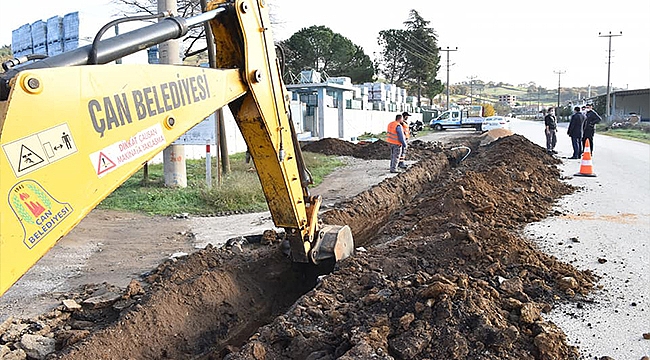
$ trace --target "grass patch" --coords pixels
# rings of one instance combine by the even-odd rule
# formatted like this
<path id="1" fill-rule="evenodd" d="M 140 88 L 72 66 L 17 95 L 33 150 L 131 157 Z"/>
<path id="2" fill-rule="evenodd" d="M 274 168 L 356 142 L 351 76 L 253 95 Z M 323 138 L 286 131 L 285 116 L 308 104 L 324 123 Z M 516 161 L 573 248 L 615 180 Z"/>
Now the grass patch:
<path id="1" fill-rule="evenodd" d="M 309 169 L 313 179 L 314 184 L 309 187 L 317 186 L 322 183 L 324 177 L 340 167 L 344 166 L 344 164 L 337 156 L 327 156 L 320 154 L 308 152 L 303 152 L 303 155 L 307 169 Z"/>
<path id="2" fill-rule="evenodd" d="M 385 140 L 387 135 L 386 131 L 379 134 L 375 134 L 367 132 L 360 135 L 356 138 L 359 140 L 367 140 L 376 139 Z"/>
<path id="3" fill-rule="evenodd" d="M 624 139 L 642 142 L 650 145 L 650 124 L 638 124 L 634 127 L 614 128 L 609 127 L 602 124 L 598 124 L 596 128 L 596 132 L 601 134 L 623 139 Z"/>
<path id="4" fill-rule="evenodd" d="M 125 211 L 140 212 L 159 215 L 171 215 L 179 213 L 188 213 L 196 215 L 205 215 L 226 212 L 249 212 L 264 211 L 268 209 L 258 176 L 251 163 L 246 165 L 244 152 L 230 156 L 231 172 L 222 176 L 221 185 L 217 185 L 214 179 L 212 189 L 208 189 L 205 183 L 205 159 L 195 160 L 187 160 L 186 165 L 188 187 L 180 189 L 168 188 L 164 186 L 163 164 L 149 165 L 149 181 L 144 183 L 143 178 L 144 174 L 142 168 L 99 204 L 98 208 Z M 344 164 L 337 157 L 304 152 L 305 162 L 314 179 L 315 186 L 321 183 L 325 176 Z M 213 166 L 212 175 L 216 174 L 216 162 L 213 157 Z"/>

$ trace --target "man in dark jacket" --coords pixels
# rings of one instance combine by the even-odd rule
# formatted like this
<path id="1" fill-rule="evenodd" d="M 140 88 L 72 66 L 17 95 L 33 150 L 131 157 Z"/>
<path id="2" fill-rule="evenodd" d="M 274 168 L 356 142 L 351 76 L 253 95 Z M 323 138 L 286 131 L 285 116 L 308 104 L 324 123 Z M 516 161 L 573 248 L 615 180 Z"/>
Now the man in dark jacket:
<path id="1" fill-rule="evenodd" d="M 554 114 L 554 108 L 549 108 L 547 114 L 544 119 L 545 121 L 546 146 L 547 153 L 552 155 L 557 153 L 554 149 L 556 145 L 557 141 L 556 133 L 557 131 L 557 122 L 556 118 Z"/>
<path id="2" fill-rule="evenodd" d="M 590 147 L 590 151 L 593 155 L 593 150 L 594 146 L 593 139 L 595 131 L 595 125 L 603 119 L 599 116 L 593 108 L 593 104 L 587 104 L 586 107 L 587 112 L 586 113 L 586 118 L 583 124 L 583 130 L 582 141 L 583 147 L 586 140 L 589 140 Z"/>
<path id="3" fill-rule="evenodd" d="M 586 117 L 581 111 L 580 107 L 576 106 L 574 109 L 574 113 L 571 117 L 567 133 L 571 138 L 573 149 L 573 156 L 569 159 L 580 159 L 582 152 L 582 142 L 583 130 L 582 132 L 583 123 Z"/>

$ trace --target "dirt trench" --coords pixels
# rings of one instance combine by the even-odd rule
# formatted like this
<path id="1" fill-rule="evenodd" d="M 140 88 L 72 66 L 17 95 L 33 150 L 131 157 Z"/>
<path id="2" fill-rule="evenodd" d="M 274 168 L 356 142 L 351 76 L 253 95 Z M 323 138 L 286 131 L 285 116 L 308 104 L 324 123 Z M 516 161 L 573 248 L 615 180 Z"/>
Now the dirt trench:
<path id="1" fill-rule="evenodd" d="M 596 280 L 590 272 L 581 272 L 545 254 L 516 233 L 523 224 L 548 217 L 555 200 L 575 190 L 559 180 L 557 161 L 527 139 L 514 135 L 480 148 L 474 143 L 471 156 L 456 166 L 457 160 L 465 154 L 464 150 L 451 151 L 438 144 L 415 142 L 409 155 L 418 160 L 408 171 L 388 179 L 322 215 L 325 222 L 350 224 L 360 251 L 338 264 L 332 274 L 322 277 L 311 269 L 290 264 L 281 254 L 279 241 L 273 238 L 263 244 L 234 242 L 224 249 L 209 247 L 182 259 L 166 261 L 139 282 L 134 281 L 125 292 L 106 286 L 89 286 L 86 291 L 66 296 L 82 305 L 78 308 L 60 308 L 27 324 L 55 339 L 57 351 L 48 357 L 55 359 L 322 359 L 577 359 L 577 349 L 567 344 L 562 330 L 542 318 L 558 301 L 581 301 Z M 318 144 L 328 151 L 345 148 L 330 138 L 331 144 Z M 380 148 L 381 143 L 360 145 Z"/>
<path id="2" fill-rule="evenodd" d="M 516 135 L 501 139 L 483 148 L 447 174 L 427 182 L 413 199 L 405 203 L 368 242 L 373 246 L 338 264 L 339 268 L 293 305 L 290 310 L 259 330 L 239 352 L 229 355 L 227 359 L 505 359 L 578 359 L 578 348 L 568 345 L 561 329 L 543 317 L 559 301 L 583 301 L 596 279 L 589 271 L 580 271 L 540 251 L 529 241 L 518 236 L 517 231 L 523 224 L 557 214 L 550 211 L 556 199 L 573 191 L 572 187 L 559 180 L 558 160 L 544 154 L 543 149 Z M 339 209 L 336 218 L 351 219 L 356 217 L 358 205 L 353 201 Z"/>
<path id="3" fill-rule="evenodd" d="M 272 321 L 274 317 L 283 313 L 300 297 L 315 286 L 317 277 L 323 273 L 304 265 L 292 264 L 282 256 L 276 239 L 271 245 L 245 244 L 241 253 L 230 246 L 228 250 L 209 247 L 182 260 L 166 262 L 144 279 L 144 283 L 151 284 L 148 291 L 130 291 L 121 298 L 131 303 L 132 311 L 112 315 L 117 320 L 100 331 L 95 332 L 84 341 L 66 348 L 58 357 L 62 359 L 97 358 L 120 358 L 122 353 L 134 358 L 221 358 L 243 344 L 259 327 Z M 325 223 L 334 224 L 345 223 L 351 226 L 357 245 L 361 245 L 388 220 L 391 214 L 422 190 L 422 186 L 448 169 L 450 161 L 460 156 L 460 152 L 450 152 L 449 158 L 442 148 L 422 146 L 422 150 L 431 158 L 413 165 L 410 170 L 359 195 L 338 209 L 327 212 L 323 218 Z M 362 151 L 356 151 L 357 156 L 374 159 L 386 156 L 378 151 L 379 147 L 375 145 L 364 146 Z M 78 320 L 100 323 L 94 309 L 83 309 L 72 316 Z M 71 342 L 62 336 L 61 348 Z M 358 209 L 354 214 L 344 209 Z M 337 144 L 330 144 L 336 148 L 345 149 Z M 233 244 L 238 249 L 243 244 Z"/>

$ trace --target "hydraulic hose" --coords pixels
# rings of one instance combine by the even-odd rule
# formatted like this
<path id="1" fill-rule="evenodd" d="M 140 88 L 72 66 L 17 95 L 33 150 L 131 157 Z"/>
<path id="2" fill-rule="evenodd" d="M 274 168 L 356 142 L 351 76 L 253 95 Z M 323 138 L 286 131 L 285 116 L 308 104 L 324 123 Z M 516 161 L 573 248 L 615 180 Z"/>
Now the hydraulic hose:
<path id="1" fill-rule="evenodd" d="M 38 60 L 47 58 L 48 56 L 44 54 L 27 54 L 27 55 L 16 58 L 10 59 L 4 62 L 3 62 L 2 66 L 5 72 L 6 71 L 7 71 L 13 67 L 31 60 Z"/>

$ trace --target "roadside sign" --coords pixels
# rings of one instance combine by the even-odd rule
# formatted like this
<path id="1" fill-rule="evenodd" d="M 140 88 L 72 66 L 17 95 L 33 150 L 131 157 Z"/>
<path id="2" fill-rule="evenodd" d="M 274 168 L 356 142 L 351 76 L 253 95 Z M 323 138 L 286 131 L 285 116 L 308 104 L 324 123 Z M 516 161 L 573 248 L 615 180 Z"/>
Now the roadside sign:
<path id="1" fill-rule="evenodd" d="M 175 145 L 203 145 L 216 144 L 215 127 L 215 115 L 213 114 L 207 118 L 203 121 L 198 124 L 188 131 L 175 141 L 172 143 Z"/>

